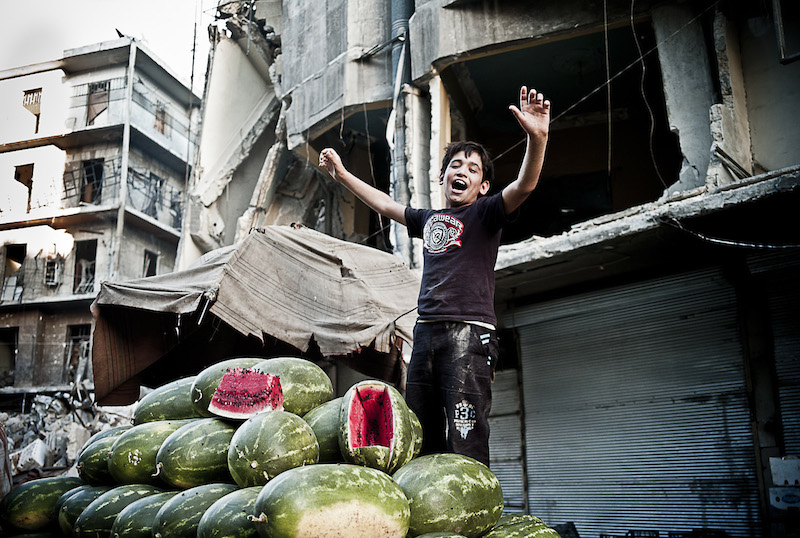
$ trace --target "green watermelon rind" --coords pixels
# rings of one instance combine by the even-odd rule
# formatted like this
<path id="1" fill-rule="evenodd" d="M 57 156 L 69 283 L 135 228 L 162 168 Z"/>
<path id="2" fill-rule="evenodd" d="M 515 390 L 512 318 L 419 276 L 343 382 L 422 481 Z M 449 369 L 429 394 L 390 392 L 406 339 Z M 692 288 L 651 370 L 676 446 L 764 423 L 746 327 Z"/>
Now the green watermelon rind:
<path id="1" fill-rule="evenodd" d="M 4 529 L 17 529 L 27 531 L 34 531 L 55 529 L 57 525 L 55 510 L 55 506 L 61 496 L 68 491 L 82 485 L 83 481 L 77 477 L 62 477 L 42 478 L 23 483 L 12 489 L 0 502 L 0 522 Z"/>
<path id="2" fill-rule="evenodd" d="M 75 522 L 74 534 L 75 538 L 92 538 L 109 536 L 114 521 L 118 514 L 128 505 L 144 497 L 160 493 L 164 490 L 151 485 L 143 484 L 126 484 L 115 487 L 104 493 L 88 505 L 78 517 Z"/>
<path id="3" fill-rule="evenodd" d="M 85 509 L 95 500 L 101 495 L 112 489 L 112 486 L 88 486 L 85 488 L 81 487 L 79 491 L 74 493 L 65 499 L 61 503 L 56 510 L 56 517 L 59 528 L 64 536 L 72 536 L 76 520 Z"/>
<path id="4" fill-rule="evenodd" d="M 302 418 L 290 412 L 276 410 L 255 415 L 240 425 L 232 437 L 227 459 L 230 473 L 236 483 L 241 487 L 263 485 L 284 471 L 300 466 L 319 463 L 319 445 L 312 429 Z"/>
<path id="5" fill-rule="evenodd" d="M 284 400 L 283 405 L 285 411 L 302 416 L 318 406 L 332 399 L 334 394 L 332 382 L 330 378 L 321 367 L 309 360 L 295 357 L 273 357 L 258 363 L 253 367 L 264 373 L 274 375 L 279 377 Z"/>
<path id="6" fill-rule="evenodd" d="M 119 512 L 112 525 L 110 532 L 111 538 L 151 538 L 153 522 L 157 513 L 164 504 L 178 493 L 177 491 L 164 491 L 137 500 L 129 504 Z"/>
<path id="7" fill-rule="evenodd" d="M 191 388 L 190 395 L 193 406 L 197 413 L 203 417 L 213 418 L 215 416 L 209 409 L 212 397 L 224 375 L 229 368 L 240 367 L 250 368 L 263 361 L 265 357 L 238 357 L 224 360 L 209 366 L 205 368 L 197 374 Z"/>
<path id="8" fill-rule="evenodd" d="M 231 440 L 236 430 L 236 426 L 222 420 L 213 418 L 200 418 L 182 426 L 170 434 L 160 445 L 155 460 L 158 477 L 169 486 L 185 489 L 213 482 L 234 482 L 228 468 L 227 456 Z"/>
<path id="9" fill-rule="evenodd" d="M 84 444 L 78 452 L 78 457 L 89 447 L 94 443 L 108 437 L 117 437 L 132 427 L 132 425 L 127 424 L 125 425 L 112 427 L 98 432 L 89 438 Z"/>
<path id="10" fill-rule="evenodd" d="M 547 526 L 545 522 L 536 516 L 525 514 L 509 514 L 501 516 L 498 522 L 491 530 L 482 536 L 485 538 L 560 538 L 558 532 Z"/>
<path id="11" fill-rule="evenodd" d="M 156 473 L 156 458 L 161 445 L 168 436 L 182 426 L 198 419 L 181 419 L 149 422 L 134 426 L 118 437 L 111 448 L 108 460 L 108 469 L 115 482 L 119 484 L 141 484 L 164 485 Z"/>
<path id="12" fill-rule="evenodd" d="M 260 537 L 279 536 L 288 538 L 313 535 L 332 536 L 346 526 L 354 536 L 387 536 L 406 537 L 410 512 L 407 498 L 396 482 L 383 472 L 372 468 L 349 464 L 316 464 L 292 469 L 280 475 L 265 485 L 257 497 L 255 507 L 256 523 Z M 315 529 L 317 534 L 309 534 L 310 529 Z"/>
<path id="13" fill-rule="evenodd" d="M 416 446 L 416 436 L 410 410 L 400 392 L 392 386 L 384 382 L 376 380 L 366 380 L 354 384 L 344 395 L 340 410 L 339 448 L 346 462 L 374 468 L 390 474 L 397 470 L 413 459 Z M 383 446 L 353 447 L 350 441 L 350 412 L 353 400 L 365 387 L 374 387 L 388 392 L 392 405 L 393 435 L 392 446 L 388 447 Z"/>
<path id="14" fill-rule="evenodd" d="M 106 436 L 93 443 L 84 450 L 78 457 L 76 463 L 76 468 L 78 475 L 82 480 L 91 485 L 112 485 L 117 484 L 109 471 L 108 460 L 111 449 L 116 441 L 123 432 L 120 432 L 115 435 Z"/>
<path id="15" fill-rule="evenodd" d="M 133 423 L 134 425 L 161 420 L 168 420 L 197 418 L 202 416 L 192 403 L 192 387 L 197 376 L 188 376 L 165 384 L 158 387 L 141 399 L 134 410 Z"/>
<path id="16" fill-rule="evenodd" d="M 410 528 L 413 535 L 435 532 L 453 532 L 462 534 L 468 538 L 477 538 L 497 524 L 504 506 L 501 486 L 498 479 L 487 466 L 470 457 L 457 454 L 443 453 L 418 457 L 399 469 L 392 476 L 403 490 L 409 500 L 411 511 Z"/>
<path id="17" fill-rule="evenodd" d="M 200 520 L 205 511 L 216 501 L 229 493 L 238 490 L 237 486 L 230 484 L 214 483 L 199 486 L 182 491 L 170 499 L 160 508 L 155 517 L 152 525 L 153 533 L 153 538 L 195 538 Z"/>
<path id="18" fill-rule="evenodd" d="M 197 538 L 255 538 L 258 534 L 253 517 L 256 498 L 262 490 L 262 486 L 253 486 L 242 488 L 227 494 L 216 501 L 205 511 L 199 522 L 197 532 Z"/>
<path id="19" fill-rule="evenodd" d="M 339 397 L 324 403 L 305 414 L 302 418 L 307 422 L 314 432 L 319 445 L 319 463 L 344 463 L 345 459 L 342 455 L 339 445 L 340 415 L 340 410 L 343 397 Z"/>

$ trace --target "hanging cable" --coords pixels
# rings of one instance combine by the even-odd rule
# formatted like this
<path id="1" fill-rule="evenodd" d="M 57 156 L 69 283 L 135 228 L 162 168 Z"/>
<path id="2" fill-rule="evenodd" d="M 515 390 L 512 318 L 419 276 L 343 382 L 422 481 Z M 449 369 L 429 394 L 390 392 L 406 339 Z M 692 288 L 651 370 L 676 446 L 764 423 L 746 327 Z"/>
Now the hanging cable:
<path id="1" fill-rule="evenodd" d="M 800 244 L 790 244 L 782 245 L 759 243 L 739 241 L 719 238 L 708 236 L 702 233 L 686 229 L 680 221 L 673 217 L 656 217 L 655 220 L 661 224 L 667 225 L 707 242 L 727 246 L 731 246 L 743 248 L 762 249 L 787 249 L 800 248 Z"/>
<path id="2" fill-rule="evenodd" d="M 607 84 L 607 122 L 608 126 L 607 135 L 608 148 L 607 169 L 607 176 L 610 181 L 612 169 L 612 107 L 611 84 Z M 605 57 L 606 79 L 610 80 L 611 76 L 610 71 L 610 57 L 608 33 L 608 5 L 607 0 L 604 0 L 604 45 Z"/>

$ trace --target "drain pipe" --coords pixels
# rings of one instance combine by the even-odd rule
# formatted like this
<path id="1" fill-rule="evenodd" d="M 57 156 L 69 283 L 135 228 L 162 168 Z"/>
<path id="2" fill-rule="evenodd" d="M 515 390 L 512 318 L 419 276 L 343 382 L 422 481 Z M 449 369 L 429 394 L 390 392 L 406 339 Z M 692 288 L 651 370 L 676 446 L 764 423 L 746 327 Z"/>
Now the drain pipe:
<path id="1" fill-rule="evenodd" d="M 392 150 L 392 169 L 391 186 L 393 198 L 403 205 L 408 205 L 410 201 L 410 191 L 408 185 L 408 176 L 406 167 L 405 144 L 405 98 L 402 92 L 403 85 L 411 82 L 410 55 L 408 37 L 409 19 L 413 12 L 414 6 L 413 0 L 391 0 L 392 71 L 395 75 L 393 89 L 393 104 L 394 128 Z M 395 253 L 403 258 L 409 266 L 413 266 L 411 243 L 404 227 L 392 221 L 392 235 L 394 239 Z"/>

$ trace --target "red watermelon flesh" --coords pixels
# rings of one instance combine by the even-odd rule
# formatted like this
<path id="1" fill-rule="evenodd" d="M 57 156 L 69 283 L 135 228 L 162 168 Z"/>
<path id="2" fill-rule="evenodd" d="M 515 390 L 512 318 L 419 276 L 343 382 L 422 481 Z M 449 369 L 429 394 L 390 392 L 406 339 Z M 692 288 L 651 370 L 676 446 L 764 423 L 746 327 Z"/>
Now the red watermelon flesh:
<path id="1" fill-rule="evenodd" d="M 284 400 L 279 377 L 252 368 L 234 367 L 227 370 L 214 393 L 208 408 L 210 412 L 218 416 L 236 419 L 245 420 L 261 412 L 272 410 L 283 410 L 283 404 Z"/>
<path id="2" fill-rule="evenodd" d="M 391 399 L 386 388 L 365 386 L 356 390 L 356 397 L 351 400 L 350 419 L 350 437 L 352 448 L 375 446 L 381 446 L 390 447 L 394 433 L 393 428 L 393 413 Z"/>

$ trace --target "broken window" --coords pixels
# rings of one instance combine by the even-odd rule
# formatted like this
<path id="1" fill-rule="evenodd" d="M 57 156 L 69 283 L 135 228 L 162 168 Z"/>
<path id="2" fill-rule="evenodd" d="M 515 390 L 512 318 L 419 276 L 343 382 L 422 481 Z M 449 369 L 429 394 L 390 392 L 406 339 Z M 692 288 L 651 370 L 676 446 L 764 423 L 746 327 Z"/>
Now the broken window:
<path id="1" fill-rule="evenodd" d="M 69 325 L 68 330 L 66 345 L 65 367 L 62 381 L 70 383 L 78 383 L 87 377 L 89 360 L 90 348 L 91 324 Z"/>
<path id="2" fill-rule="evenodd" d="M 160 101 L 156 103 L 155 110 L 155 121 L 154 128 L 159 132 L 165 135 L 169 135 L 169 117 L 167 113 L 167 109 L 164 103 Z"/>
<path id="3" fill-rule="evenodd" d="M 104 168 L 104 159 L 90 159 L 82 162 L 81 193 L 81 201 L 86 203 L 95 204 L 100 204 L 102 197 L 103 176 Z"/>
<path id="4" fill-rule="evenodd" d="M 73 289 L 73 293 L 78 294 L 92 293 L 94 291 L 95 271 L 97 244 L 97 240 L 86 240 L 75 242 L 75 257 L 76 255 Z"/>
<path id="5" fill-rule="evenodd" d="M 14 375 L 16 359 L 18 351 L 18 327 L 0 329 L 0 387 L 10 386 L 14 386 Z"/>
<path id="6" fill-rule="evenodd" d="M 27 165 L 16 166 L 14 175 L 15 179 L 26 187 L 27 191 L 27 201 L 26 212 L 30 212 L 31 206 L 32 185 L 34 165 L 32 164 L 25 164 Z"/>
<path id="7" fill-rule="evenodd" d="M 44 281 L 44 285 L 48 287 L 58 287 L 61 283 L 63 270 L 62 261 L 59 257 L 55 259 L 49 259 L 45 261 Z"/>
<path id="8" fill-rule="evenodd" d="M 34 133 L 39 133 L 40 109 L 41 98 L 42 92 L 42 88 L 36 88 L 38 89 L 25 90 L 23 96 L 23 107 L 25 108 L 33 114 L 35 118 L 35 126 Z"/>
<path id="9" fill-rule="evenodd" d="M 2 298 L 0 302 L 17 302 L 21 299 L 24 283 L 24 264 L 26 256 L 27 244 L 9 244 L 5 246 L 5 262 L 3 280 Z"/>
<path id="10" fill-rule="evenodd" d="M 149 250 L 145 250 L 144 252 L 143 277 L 155 276 L 157 274 L 157 270 L 158 254 Z"/>
<path id="11" fill-rule="evenodd" d="M 110 81 L 97 82 L 89 83 L 88 88 L 87 113 L 87 125 L 94 125 L 99 115 L 108 109 L 110 89 Z"/>

